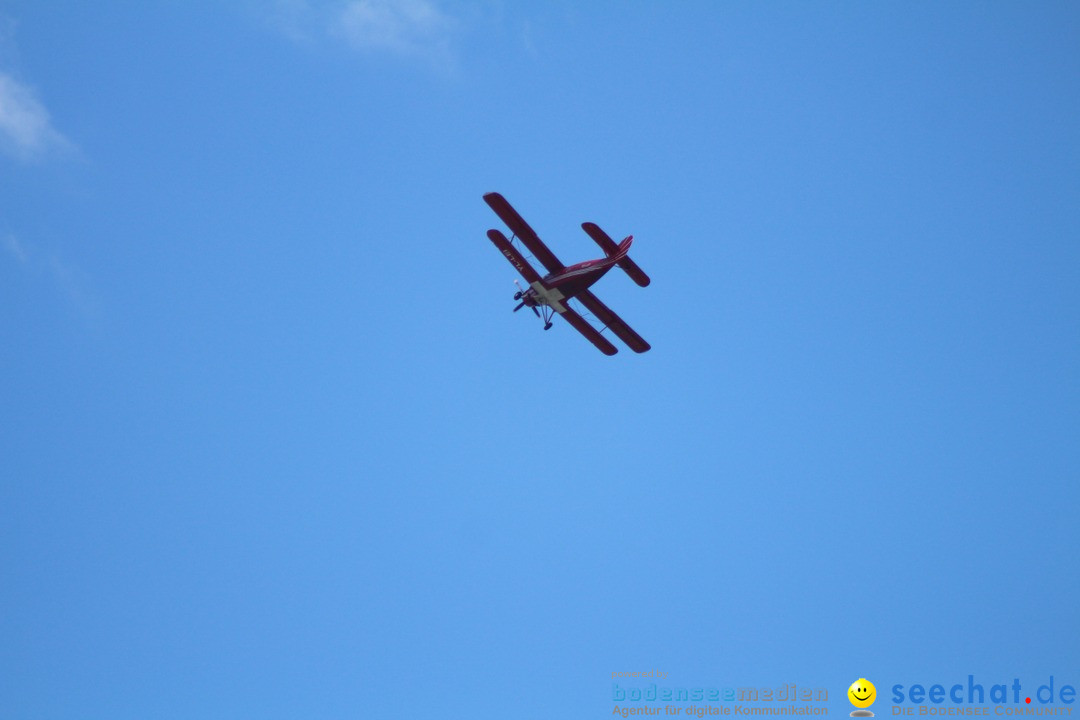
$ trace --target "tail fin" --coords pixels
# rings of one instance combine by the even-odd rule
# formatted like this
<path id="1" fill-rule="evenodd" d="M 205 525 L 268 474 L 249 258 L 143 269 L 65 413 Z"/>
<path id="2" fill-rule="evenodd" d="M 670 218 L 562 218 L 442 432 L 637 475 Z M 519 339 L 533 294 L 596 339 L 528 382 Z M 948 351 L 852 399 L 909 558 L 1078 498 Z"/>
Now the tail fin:
<path id="1" fill-rule="evenodd" d="M 604 251 L 608 257 L 621 257 L 616 264 L 624 270 L 637 285 L 644 287 L 650 284 L 650 279 L 627 254 L 633 240 L 633 236 L 628 236 L 617 247 L 614 242 L 603 230 L 593 223 L 588 222 L 581 224 L 584 230 Z"/>

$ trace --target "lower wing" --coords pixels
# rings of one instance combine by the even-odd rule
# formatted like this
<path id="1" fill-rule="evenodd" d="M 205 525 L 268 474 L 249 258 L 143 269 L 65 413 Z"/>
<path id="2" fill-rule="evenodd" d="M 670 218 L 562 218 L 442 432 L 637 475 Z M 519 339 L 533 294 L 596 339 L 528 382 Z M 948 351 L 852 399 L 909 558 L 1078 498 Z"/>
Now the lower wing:
<path id="1" fill-rule="evenodd" d="M 567 307 L 564 311 L 558 314 L 562 317 L 606 355 L 613 355 L 617 353 L 617 348 L 613 345 L 604 337 L 598 331 L 576 312 Z"/>
<path id="2" fill-rule="evenodd" d="M 540 277 L 536 271 L 520 253 L 516 250 L 508 239 L 498 230 L 492 229 L 487 232 L 489 238 L 500 251 L 519 272 L 527 282 L 531 284 L 540 281 Z"/>
<path id="3" fill-rule="evenodd" d="M 582 303 L 602 323 L 614 333 L 635 352 L 642 353 L 648 351 L 651 347 L 648 343 L 594 295 L 588 289 L 573 296 Z"/>

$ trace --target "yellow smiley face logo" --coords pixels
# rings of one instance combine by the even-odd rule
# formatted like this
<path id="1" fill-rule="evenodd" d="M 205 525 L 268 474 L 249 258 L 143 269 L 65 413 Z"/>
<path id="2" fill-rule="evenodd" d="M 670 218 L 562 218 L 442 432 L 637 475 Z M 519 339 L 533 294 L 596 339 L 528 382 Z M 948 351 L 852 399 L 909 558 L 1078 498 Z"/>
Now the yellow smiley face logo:
<path id="1" fill-rule="evenodd" d="M 848 692 L 848 696 L 851 703 L 858 708 L 867 708 L 872 704 L 876 698 L 876 689 L 874 685 L 864 678 L 860 678 L 849 687 Z"/>

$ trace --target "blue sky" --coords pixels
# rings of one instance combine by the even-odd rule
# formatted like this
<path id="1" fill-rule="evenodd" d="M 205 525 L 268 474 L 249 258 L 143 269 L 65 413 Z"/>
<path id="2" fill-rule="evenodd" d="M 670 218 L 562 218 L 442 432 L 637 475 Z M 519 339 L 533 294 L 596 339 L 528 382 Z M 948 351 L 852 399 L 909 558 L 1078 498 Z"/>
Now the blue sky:
<path id="1" fill-rule="evenodd" d="M 731 3 L 241 0 L 213 3 L 0 2 L 0 716 L 15 718 L 610 717 L 613 672 L 663 669 L 675 685 L 827 686 L 833 716 L 851 710 L 842 693 L 859 676 L 886 687 L 964 681 L 1080 684 L 1080 490 L 1080 12 L 1073 3 Z M 595 289 L 654 349 L 605 357 L 562 322 L 545 334 L 531 314 L 511 314 L 514 272 L 483 234 L 501 224 L 480 197 L 500 190 L 567 264 L 599 253 L 578 224 L 590 219 L 618 238 L 635 234 L 633 257 L 654 280 L 645 290 L 613 271 Z"/>

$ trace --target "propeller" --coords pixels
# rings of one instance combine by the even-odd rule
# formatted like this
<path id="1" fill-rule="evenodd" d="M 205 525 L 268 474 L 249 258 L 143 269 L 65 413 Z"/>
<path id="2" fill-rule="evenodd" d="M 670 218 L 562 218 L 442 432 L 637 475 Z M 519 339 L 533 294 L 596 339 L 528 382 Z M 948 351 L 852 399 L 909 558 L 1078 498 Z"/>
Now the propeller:
<path id="1" fill-rule="evenodd" d="M 514 300 L 522 300 L 513 310 L 513 312 L 516 312 L 526 305 L 526 301 L 521 299 L 525 296 L 526 291 L 515 278 L 514 283 L 518 290 L 513 297 Z M 534 314 L 539 318 L 541 318 L 541 314 L 539 310 L 535 305 L 531 305 L 530 307 Z M 548 321 L 544 329 L 548 329 L 552 324 Z"/>

